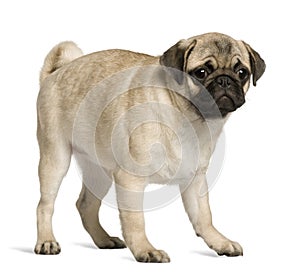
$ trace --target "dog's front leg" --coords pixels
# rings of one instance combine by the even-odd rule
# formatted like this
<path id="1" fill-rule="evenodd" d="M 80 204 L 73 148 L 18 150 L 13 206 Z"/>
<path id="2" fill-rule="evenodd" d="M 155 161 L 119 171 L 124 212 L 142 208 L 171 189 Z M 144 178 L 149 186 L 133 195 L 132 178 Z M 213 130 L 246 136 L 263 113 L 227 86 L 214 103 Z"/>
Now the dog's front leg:
<path id="1" fill-rule="evenodd" d="M 124 172 L 119 172 L 115 177 L 117 197 L 123 234 L 126 244 L 133 254 L 136 260 L 140 262 L 169 262 L 170 260 L 166 252 L 162 250 L 158 250 L 149 242 L 145 233 L 145 226 L 143 208 L 143 201 L 145 185 L 144 180 Z"/>
<path id="2" fill-rule="evenodd" d="M 219 255 L 234 256 L 238 256 L 243 255 L 243 251 L 241 246 L 236 242 L 234 242 L 228 239 L 216 230 L 212 223 L 212 217 L 210 208 L 209 204 L 208 189 L 207 184 L 206 177 L 204 173 L 199 173 L 194 179 L 188 186 L 180 186 L 181 190 L 181 194 L 185 209 L 197 235 L 203 238 L 203 239 L 210 248 L 216 251 Z"/>

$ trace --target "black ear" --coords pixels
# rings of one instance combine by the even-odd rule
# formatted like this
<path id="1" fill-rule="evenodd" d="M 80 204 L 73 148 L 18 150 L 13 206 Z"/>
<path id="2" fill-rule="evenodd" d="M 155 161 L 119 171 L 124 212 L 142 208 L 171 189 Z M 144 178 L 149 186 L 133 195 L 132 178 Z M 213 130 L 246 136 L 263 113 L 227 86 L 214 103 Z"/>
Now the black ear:
<path id="1" fill-rule="evenodd" d="M 173 68 L 181 71 L 186 72 L 187 62 L 188 58 L 190 54 L 194 48 L 197 42 L 198 41 L 194 40 L 190 42 L 186 40 L 181 40 L 173 46 L 164 53 L 160 58 L 160 64 L 164 66 Z M 177 81 L 181 83 L 182 83 L 183 75 L 182 76 L 182 77 L 177 76 Z"/>
<path id="2" fill-rule="evenodd" d="M 251 69 L 253 76 L 253 85 L 256 86 L 256 83 L 259 78 L 263 75 L 264 71 L 265 71 L 266 65 L 264 61 L 256 51 L 251 48 L 248 44 L 243 41 L 242 41 L 246 48 L 248 52 L 250 57 L 250 61 Z"/>

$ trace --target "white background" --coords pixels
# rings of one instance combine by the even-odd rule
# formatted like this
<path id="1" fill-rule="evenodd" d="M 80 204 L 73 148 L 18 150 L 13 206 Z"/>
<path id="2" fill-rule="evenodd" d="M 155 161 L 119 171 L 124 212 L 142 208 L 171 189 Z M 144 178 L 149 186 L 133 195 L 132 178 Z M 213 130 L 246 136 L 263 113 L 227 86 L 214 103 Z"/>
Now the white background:
<path id="1" fill-rule="evenodd" d="M 103 274 L 120 271 L 129 274 L 169 274 L 176 271 L 194 274 L 271 274 L 275 272 L 287 274 L 299 274 L 299 195 L 300 143 L 299 118 L 300 91 L 299 80 L 299 9 L 296 1 L 198 1 L 115 1 L 66 1 L 62 0 L 40 1 L 29 0 L 25 1 L 10 0 L 0 2 L 1 90 L 1 155 L 1 208 L 1 264 L 1 274 L 53 274 L 89 272 L 93 274 Z M 96 249 L 82 226 L 75 205 L 81 186 L 74 164 L 65 179 L 58 196 L 54 221 L 55 234 L 62 247 L 62 253 L 57 256 L 38 256 L 32 253 L 36 238 L 35 211 L 39 196 L 39 187 L 37 175 L 38 149 L 35 135 L 36 121 L 35 104 L 38 91 L 38 75 L 45 56 L 54 45 L 63 40 L 74 40 L 86 53 L 111 48 L 119 48 L 159 55 L 179 40 L 210 31 L 223 32 L 248 43 L 266 60 L 267 71 L 258 82 L 256 87 L 252 87 L 247 96 L 247 103 L 231 117 L 225 128 L 226 138 L 226 157 L 220 177 L 210 196 L 214 222 L 217 228 L 228 237 L 240 242 L 244 248 L 244 257 L 232 258 L 218 257 L 195 235 L 179 200 L 164 208 L 146 213 L 146 226 L 149 238 L 156 247 L 165 249 L 173 261 L 169 264 L 137 264 L 128 249 L 108 251 Z M 104 206 L 101 211 L 104 227 L 113 235 L 121 236 L 117 210 Z"/>

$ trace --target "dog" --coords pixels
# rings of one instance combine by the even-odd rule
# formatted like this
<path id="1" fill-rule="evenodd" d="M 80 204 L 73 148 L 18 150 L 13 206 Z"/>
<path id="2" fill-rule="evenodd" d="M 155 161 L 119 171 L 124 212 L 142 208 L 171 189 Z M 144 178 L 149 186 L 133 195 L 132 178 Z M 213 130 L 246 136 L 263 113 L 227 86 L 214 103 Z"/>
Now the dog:
<path id="1" fill-rule="evenodd" d="M 92 238 L 97 247 L 111 249 L 128 247 L 138 262 L 169 262 L 170 258 L 165 251 L 154 248 L 146 237 L 143 210 L 143 194 L 148 183 L 169 184 L 178 184 L 185 209 L 197 236 L 202 237 L 206 244 L 219 255 L 234 256 L 243 255 L 243 250 L 239 243 L 230 240 L 221 234 L 213 225 L 209 204 L 206 174 L 215 146 L 224 124 L 231 114 L 245 103 L 245 95 L 249 88 L 251 77 L 254 87 L 265 71 L 265 62 L 255 50 L 244 42 L 219 33 L 209 33 L 179 41 L 160 56 L 154 56 L 123 50 L 110 50 L 84 55 L 74 42 L 68 41 L 56 45 L 46 57 L 40 75 L 40 90 L 37 102 L 37 136 L 40 150 L 39 175 L 41 196 L 37 209 L 37 221 L 38 235 L 34 253 L 41 254 L 59 254 L 61 249 L 53 234 L 52 219 L 55 200 L 61 183 L 68 170 L 72 154 L 74 154 L 82 173 L 83 185 L 76 205 L 81 217 L 83 225 Z M 102 227 L 98 218 L 99 208 L 113 181 L 116 186 L 116 192 L 124 241 L 116 237 L 110 236 Z"/>

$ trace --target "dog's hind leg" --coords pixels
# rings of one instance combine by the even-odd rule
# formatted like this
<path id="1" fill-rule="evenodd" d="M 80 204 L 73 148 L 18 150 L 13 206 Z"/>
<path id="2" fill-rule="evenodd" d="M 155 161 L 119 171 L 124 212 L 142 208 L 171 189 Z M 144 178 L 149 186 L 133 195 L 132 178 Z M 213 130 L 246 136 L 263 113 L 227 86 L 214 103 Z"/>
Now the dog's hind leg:
<path id="1" fill-rule="evenodd" d="M 56 141 L 54 142 L 40 136 L 39 140 L 40 148 L 39 176 L 40 182 L 40 191 L 41 195 L 37 210 L 37 225 L 38 237 L 34 252 L 40 254 L 58 254 L 61 250 L 59 245 L 54 236 L 52 228 L 52 219 L 55 201 L 61 182 L 68 170 L 71 157 L 71 150 L 69 146 L 60 141 Z"/>
<path id="2" fill-rule="evenodd" d="M 103 249 L 112 249 L 125 248 L 126 246 L 123 241 L 116 237 L 112 237 L 104 230 L 99 221 L 99 209 L 101 205 L 101 199 L 106 195 L 110 188 L 111 184 L 100 183 L 101 177 L 98 173 L 100 168 L 91 163 L 84 163 L 85 167 L 89 166 L 88 167 L 89 172 L 85 171 L 87 169 L 84 169 L 83 174 L 83 181 L 84 181 L 81 192 L 77 201 L 76 206 L 80 214 L 83 226 L 92 238 L 97 247 Z M 89 184 L 87 186 L 93 185 L 97 189 L 93 190 L 95 194 L 88 189 L 85 184 Z"/>

